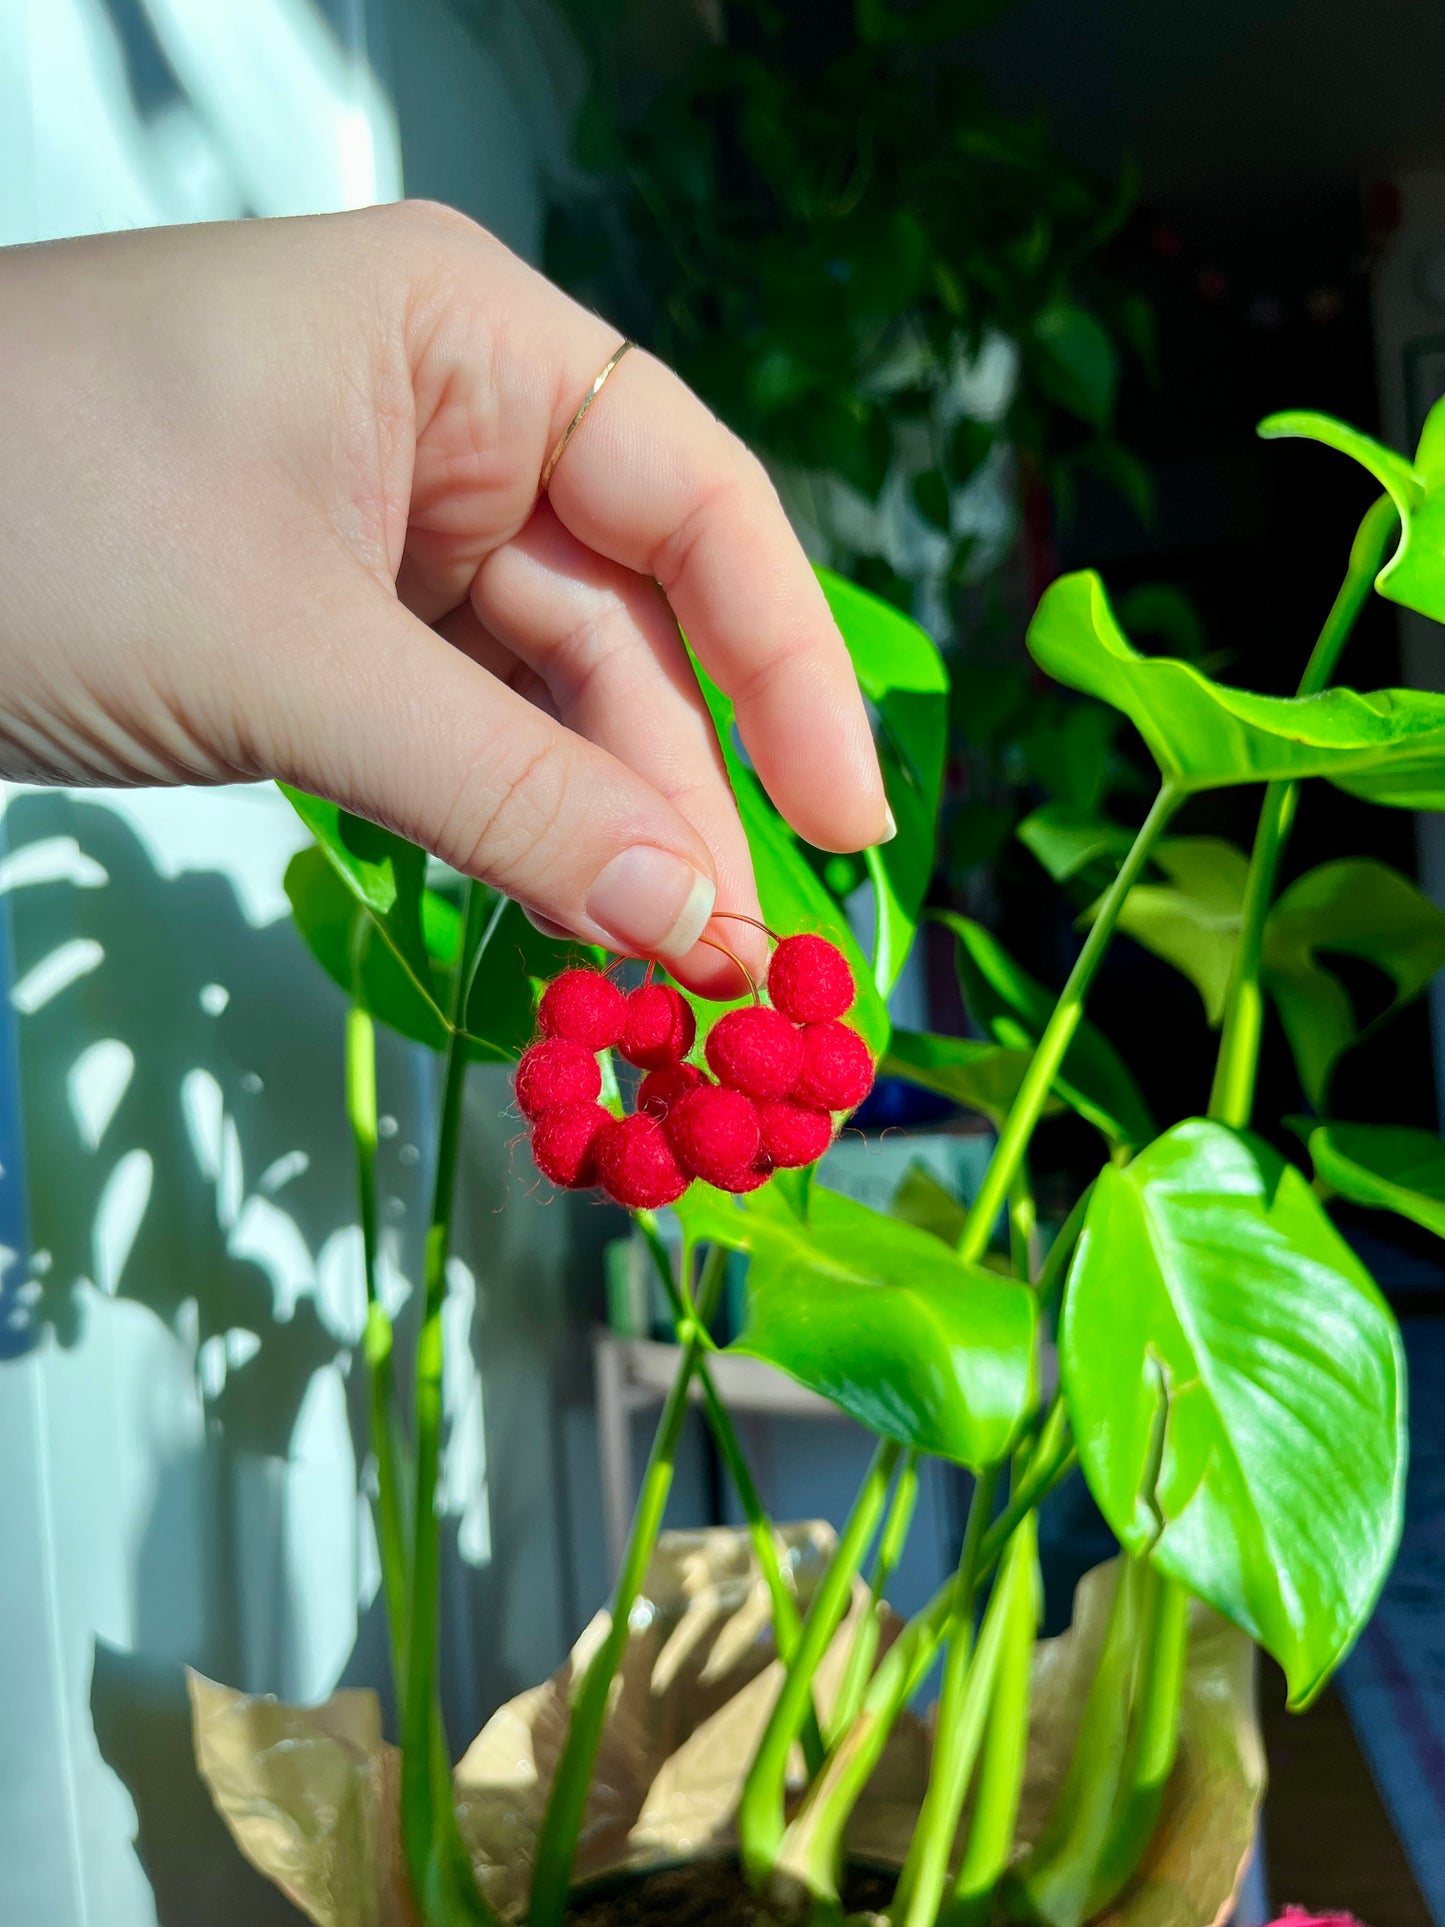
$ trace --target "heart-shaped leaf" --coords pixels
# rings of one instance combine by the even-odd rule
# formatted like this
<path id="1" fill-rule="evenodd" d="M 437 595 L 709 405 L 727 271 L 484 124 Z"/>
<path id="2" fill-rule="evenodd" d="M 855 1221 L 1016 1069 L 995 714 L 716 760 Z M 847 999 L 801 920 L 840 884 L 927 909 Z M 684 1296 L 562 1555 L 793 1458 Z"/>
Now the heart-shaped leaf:
<path id="1" fill-rule="evenodd" d="M 1009 1049 L 991 1041 L 900 1030 L 894 1031 L 879 1074 L 897 1077 L 940 1095 L 968 1110 L 975 1111 L 998 1123 L 1011 1105 L 1027 1068 L 1030 1053 L 1024 1049 Z M 1062 1109 L 1060 1100 L 1050 1097 L 1049 1111 Z"/>
<path id="2" fill-rule="evenodd" d="M 933 870 L 936 828 L 947 731 L 948 679 L 939 650 L 921 627 L 892 605 L 822 568 L 818 575 L 864 694 L 874 708 L 879 722 L 877 745 L 888 797 L 898 834 L 869 855 L 878 909 L 874 975 L 884 995 L 893 987 L 907 957 Z"/>
<path id="3" fill-rule="evenodd" d="M 1256 695 L 1214 682 L 1194 665 L 1169 658 L 1146 658 L 1134 650 L 1119 627 L 1097 574 L 1081 572 L 1060 578 L 1046 591 L 1030 625 L 1027 645 L 1039 665 L 1061 682 L 1098 698 L 1130 716 L 1164 775 L 1180 790 L 1195 791 L 1265 780 L 1323 776 L 1368 800 L 1419 809 L 1445 806 L 1445 695 L 1393 689 L 1364 696 L 1348 689 L 1332 689 L 1301 699 Z"/>
<path id="4" fill-rule="evenodd" d="M 1122 1545 L 1154 1562 L 1257 1638 L 1285 1667 L 1293 1705 L 1306 1704 L 1347 1651 L 1372 1609 L 1399 1540 L 1406 1456 L 1404 1360 L 1396 1323 L 1365 1270 L 1331 1223 L 1303 1177 L 1260 1140 L 1212 1122 L 1192 1119 L 1171 1129 L 1125 1168 L 1106 1166 L 1097 1179 L 1067 1283 L 1060 1328 L 1060 1368 L 1082 1466 L 1095 1499 Z"/>
<path id="5" fill-rule="evenodd" d="M 1263 955 L 1264 979 L 1280 1011 L 1305 1091 L 1315 1108 L 1323 1110 L 1331 1073 L 1342 1054 L 1373 1032 L 1405 1003 L 1421 993 L 1445 962 L 1445 916 L 1403 874 L 1370 859 L 1347 859 L 1320 866 L 1292 883 L 1273 906 L 1266 926 Z M 1392 979 L 1396 993 L 1386 1010 L 1366 1025 L 1358 1025 L 1346 986 L 1320 960 L 1321 951 L 1361 957 Z"/>
<path id="6" fill-rule="evenodd" d="M 1109 859 L 1116 867 L 1133 842 L 1133 832 L 1090 811 L 1060 801 L 1040 806 L 1018 824 L 1016 834 L 1055 882 L 1066 882 L 1096 862 Z"/>
<path id="7" fill-rule="evenodd" d="M 956 963 L 963 997 L 974 1020 L 1009 1050 L 1031 1053 L 1054 1009 L 1055 997 L 1022 969 L 984 927 L 953 912 L 938 912 L 938 917 L 957 937 Z M 1080 1023 L 1053 1084 L 1059 1095 L 1114 1143 L 1135 1146 L 1146 1143 L 1155 1131 L 1148 1109 L 1124 1061 L 1100 1031 L 1085 1019 Z"/>
<path id="8" fill-rule="evenodd" d="M 421 909 L 426 863 L 426 852 L 398 835 L 340 808 L 335 804 L 280 783 L 278 787 L 296 811 L 338 877 L 375 926 L 376 936 L 391 952 L 421 999 L 432 1004 L 439 1023 L 447 1025 L 446 1013 L 438 1006 L 423 935 Z"/>
<path id="9" fill-rule="evenodd" d="M 1356 1204 L 1390 1210 L 1445 1239 L 1445 1144 L 1436 1134 L 1402 1127 L 1331 1122 L 1311 1129 L 1306 1125 L 1309 1152 L 1318 1178 L 1340 1195 Z"/>
<path id="10" fill-rule="evenodd" d="M 1356 429 L 1329 416 L 1310 411 L 1283 411 L 1261 421 L 1258 432 L 1264 439 L 1301 438 L 1320 442 L 1350 456 L 1374 475 L 1392 499 L 1401 524 L 1401 538 L 1393 556 L 1378 573 L 1375 586 L 1381 594 L 1436 621 L 1445 620 L 1445 411 L 1437 402 L 1426 419 L 1413 463 Z"/>
<path id="11" fill-rule="evenodd" d="M 317 961 L 347 995 L 356 997 L 377 1021 L 405 1037 L 435 1050 L 443 1049 L 451 1030 L 441 1010 L 446 996 L 445 979 L 429 967 L 430 991 L 424 994 L 397 955 L 377 934 L 375 920 L 319 846 L 298 851 L 287 867 L 284 883 L 296 928 Z M 437 903 L 455 919 L 453 907 L 438 898 Z"/>
<path id="12" fill-rule="evenodd" d="M 731 1349 L 765 1360 L 828 1399 L 880 1435 L 977 1469 L 1002 1459 L 1036 1399 L 1036 1306 L 1032 1293 L 992 1272 L 962 1263 L 935 1235 L 813 1185 L 805 1224 L 762 1190 L 741 1204 L 698 1184 L 677 1207 L 690 1235 L 750 1253 L 746 1328 Z"/>
<path id="13" fill-rule="evenodd" d="M 1153 861 L 1169 880 L 1165 884 L 1141 883 L 1129 891 L 1116 927 L 1185 975 L 1200 992 L 1211 1027 L 1221 1022 L 1239 934 L 1249 861 L 1239 849 L 1222 839 L 1202 837 L 1165 840 L 1155 851 Z"/>

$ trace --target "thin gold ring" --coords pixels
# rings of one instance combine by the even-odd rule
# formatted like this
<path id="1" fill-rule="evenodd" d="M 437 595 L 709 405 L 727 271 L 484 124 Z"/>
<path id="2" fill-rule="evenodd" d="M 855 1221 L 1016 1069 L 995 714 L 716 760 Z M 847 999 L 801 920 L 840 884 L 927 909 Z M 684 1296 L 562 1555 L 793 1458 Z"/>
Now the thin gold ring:
<path id="1" fill-rule="evenodd" d="M 541 475 L 540 492 L 546 492 L 560 458 L 611 374 L 634 343 L 624 338 L 600 370 L 550 453 Z"/>

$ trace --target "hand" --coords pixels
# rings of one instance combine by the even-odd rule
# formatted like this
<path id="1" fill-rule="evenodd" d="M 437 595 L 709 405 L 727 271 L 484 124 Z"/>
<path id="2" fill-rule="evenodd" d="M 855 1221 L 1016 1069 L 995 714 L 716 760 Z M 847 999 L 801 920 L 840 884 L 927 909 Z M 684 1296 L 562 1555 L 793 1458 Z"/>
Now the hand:
<path id="1" fill-rule="evenodd" d="M 661 956 L 698 990 L 736 988 L 730 965 L 698 942 L 714 906 L 757 914 L 747 847 L 676 623 L 736 706 L 741 737 L 768 792 L 802 837 L 828 850 L 856 850 L 889 834 L 888 812 L 865 713 L 841 639 L 762 468 L 666 367 L 634 349 L 611 376 L 538 499 L 547 454 L 619 338 L 473 224 L 447 210 L 406 203 L 343 216 L 147 231 L 0 253 L 0 775 L 37 782 L 194 783 L 280 777 L 388 825 L 516 898 L 538 919 L 624 952 Z M 712 933 L 756 965 L 757 933 L 729 920 Z"/>

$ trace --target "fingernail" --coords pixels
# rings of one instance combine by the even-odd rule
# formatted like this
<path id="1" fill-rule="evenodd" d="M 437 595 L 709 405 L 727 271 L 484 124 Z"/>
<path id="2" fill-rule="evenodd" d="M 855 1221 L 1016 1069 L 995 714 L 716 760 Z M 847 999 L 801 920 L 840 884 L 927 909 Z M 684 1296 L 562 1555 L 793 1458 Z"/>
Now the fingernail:
<path id="1" fill-rule="evenodd" d="M 879 839 L 880 843 L 885 843 L 894 839 L 898 833 L 898 826 L 893 812 L 890 806 L 885 805 L 885 814 L 886 830 L 884 835 Z"/>
<path id="2" fill-rule="evenodd" d="M 715 884 L 679 856 L 659 848 L 642 846 L 626 850 L 611 860 L 595 880 L 586 902 L 587 915 L 617 940 L 618 948 L 666 956 L 683 956 L 694 947 L 711 917 L 716 895 Z"/>

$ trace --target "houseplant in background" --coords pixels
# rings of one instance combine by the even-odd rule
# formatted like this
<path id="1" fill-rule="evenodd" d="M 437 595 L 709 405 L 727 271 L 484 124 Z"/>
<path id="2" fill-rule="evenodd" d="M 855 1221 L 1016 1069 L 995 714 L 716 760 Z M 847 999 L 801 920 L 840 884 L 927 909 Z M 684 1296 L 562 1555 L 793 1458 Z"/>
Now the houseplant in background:
<path id="1" fill-rule="evenodd" d="M 1008 0 L 940 0 L 913 8 L 875 0 L 810 11 L 751 0 L 662 11 L 627 0 L 586 1 L 566 9 L 589 69 L 574 145 L 576 169 L 555 192 L 547 238 L 547 272 L 665 358 L 768 463 L 792 518 L 818 559 L 912 612 L 944 646 L 957 673 L 953 762 L 939 855 L 957 885 L 1002 850 L 1033 784 L 1075 806 L 1095 801 L 1105 718 L 1083 723 L 1029 685 L 1019 644 L 1025 617 L 1047 573 L 1048 525 L 1088 476 L 1104 479 L 1147 515 L 1150 477 L 1115 432 L 1116 397 L 1126 367 L 1153 365 L 1150 308 L 1109 269 L 1104 250 L 1132 208 L 1133 182 L 1102 183 L 1066 159 L 1039 125 L 997 112 L 967 54 L 967 32 L 1001 11 Z M 861 879 L 847 860 L 821 866 L 841 898 Z"/>
<path id="2" fill-rule="evenodd" d="M 1055 681 L 1108 703 L 1136 726 L 1160 772 L 1157 797 L 1137 832 L 1100 821 L 1090 848 L 1113 866 L 1061 995 L 1049 997 L 978 927 L 953 919 L 963 980 L 991 1036 L 972 1040 L 890 1031 L 884 993 L 920 915 L 935 822 L 944 690 L 933 645 L 900 613 L 830 579 L 827 589 L 881 717 L 887 785 L 901 834 L 870 862 L 881 937 L 869 963 L 732 744 L 727 703 L 707 685 L 773 930 L 826 932 L 854 978 L 847 1021 L 883 1064 L 995 1119 L 998 1145 L 977 1197 L 964 1202 L 915 1177 L 885 1214 L 834 1195 L 804 1167 L 672 1186 L 685 1240 L 675 1269 L 646 1207 L 636 1214 L 675 1309 L 680 1357 L 612 1601 L 555 1680 L 501 1710 L 453 1774 L 438 1707 L 436 1486 L 446 1253 L 465 1064 L 526 1048 L 542 981 L 580 964 L 474 883 L 458 905 L 428 883 L 422 853 L 311 798 L 293 799 L 318 840 L 290 877 L 298 923 L 318 958 L 349 991 L 348 1093 L 368 1254 L 374 1254 L 372 1025 L 379 1020 L 445 1052 L 411 1444 L 399 1436 L 391 1323 L 374 1290 L 363 1355 L 372 1386 L 378 1525 L 394 1644 L 402 1748 L 385 1748 L 369 1694 L 293 1709 L 193 1682 L 198 1762 L 237 1840 L 320 1927 L 355 1921 L 563 1920 L 579 1881 L 623 1869 L 632 1885 L 578 1904 L 579 1918 L 840 1919 L 850 1908 L 904 1927 L 998 1919 L 1070 1927 L 1101 1918 L 1198 1926 L 1226 1916 L 1251 1840 L 1263 1775 L 1252 1713 L 1251 1640 L 1280 1661 L 1296 1708 L 1309 1704 L 1368 1618 L 1399 1537 L 1405 1456 L 1403 1358 L 1393 1317 L 1320 1199 L 1330 1191 L 1443 1228 L 1445 1168 L 1436 1140 L 1331 1119 L 1330 1073 L 1362 1036 L 1327 957 L 1343 949 L 1376 959 L 1405 999 L 1445 960 L 1445 917 L 1383 866 L 1327 864 L 1276 896 L 1279 861 L 1308 778 L 1388 807 L 1445 808 L 1445 697 L 1334 686 L 1342 650 L 1371 590 L 1445 616 L 1445 408 L 1409 462 L 1322 416 L 1272 417 L 1263 432 L 1325 441 L 1363 461 L 1387 491 L 1366 517 L 1293 699 L 1258 696 L 1132 649 L 1091 573 L 1053 583 L 1029 628 L 1033 658 Z M 749 1256 L 748 1321 L 734 1348 L 790 1373 L 877 1434 L 877 1451 L 840 1536 L 769 1521 L 717 1386 L 709 1321 L 727 1253 Z M 1083 1015 L 1091 979 L 1121 926 L 1187 970 L 1221 1036 L 1209 1114 L 1152 1125 L 1120 1057 Z M 1070 1634 L 1035 1647 L 1037 1509 L 1077 1465 L 1120 1544 L 1119 1556 L 1082 1582 Z M 906 1626 L 884 1604 L 922 1457 L 965 1465 L 976 1481 L 957 1571 Z M 695 1384 L 749 1523 L 740 1534 L 659 1535 L 679 1431 Z M 1034 1221 L 1027 1154 L 1036 1123 L 1052 1105 L 1071 1106 L 1099 1130 L 1099 1169 L 1046 1252 Z M 1299 1065 L 1316 1183 L 1249 1129 L 1265 995 L 1276 1000 Z M 1241 783 L 1265 785 L 1251 852 L 1175 833 L 1191 797 Z M 691 1002 L 705 1062 L 733 1087 L 746 1083 L 715 1043 L 725 1012 Z M 1057 1327 L 1060 1384 L 1040 1396 L 1037 1339 Z M 925 1726 L 909 1710 L 935 1659 L 943 1666 L 936 1717 Z M 607 1050 L 593 1061 L 609 1109 L 632 1108 Z M 664 1067 L 689 1048 L 689 1019 L 660 1045 Z M 548 1096 L 524 1081 L 525 1108 L 545 1122 Z"/>

